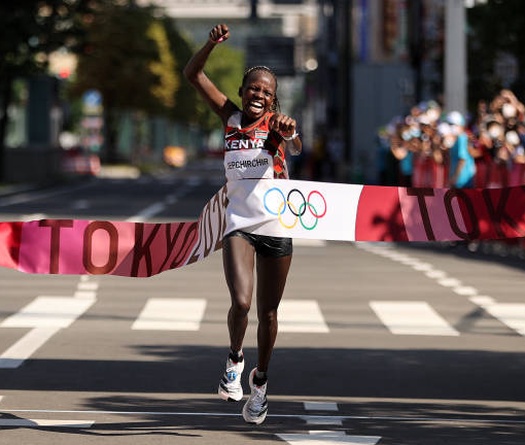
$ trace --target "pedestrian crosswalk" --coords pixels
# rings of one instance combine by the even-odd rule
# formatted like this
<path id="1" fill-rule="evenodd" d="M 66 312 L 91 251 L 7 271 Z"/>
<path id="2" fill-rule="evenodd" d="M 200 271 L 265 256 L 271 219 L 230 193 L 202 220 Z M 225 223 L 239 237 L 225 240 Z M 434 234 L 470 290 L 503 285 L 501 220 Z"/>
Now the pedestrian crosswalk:
<path id="1" fill-rule="evenodd" d="M 501 331 L 508 334 L 509 330 L 517 336 L 525 336 L 525 303 L 499 301 L 487 295 L 479 295 L 477 289 L 468 285 L 427 263 L 391 248 L 365 244 L 358 246 L 362 249 L 400 263 L 411 268 L 446 289 L 449 295 L 455 294 L 464 302 L 457 307 L 449 308 L 443 313 L 444 305 L 437 300 L 413 299 L 402 300 L 370 298 L 370 300 L 349 298 L 343 306 L 337 306 L 348 312 L 349 322 L 342 325 L 342 313 L 334 309 L 333 303 L 326 299 L 302 299 L 285 296 L 280 305 L 278 315 L 280 333 L 307 335 L 329 335 L 346 327 L 354 330 L 365 324 L 353 324 L 352 314 L 359 314 L 360 319 L 366 320 L 367 330 L 374 329 L 379 333 L 398 336 L 457 337 L 471 333 L 460 321 L 469 317 L 470 312 L 481 310 L 482 317 L 493 319 L 490 335 L 497 320 L 501 325 Z M 39 295 L 25 305 L 0 318 L 0 330 L 12 328 L 27 329 L 20 339 L 0 353 L 0 368 L 17 368 L 49 340 L 61 330 L 69 328 L 80 317 L 89 324 L 89 311 L 96 310 L 101 286 L 98 277 L 80 276 L 72 296 L 56 295 Z M 228 303 L 226 299 L 206 298 L 145 298 L 139 294 L 134 296 L 133 314 L 125 315 L 129 322 L 118 326 L 134 331 L 156 331 L 207 332 L 211 329 L 216 329 L 218 316 L 223 321 L 228 309 Z M 220 325 L 224 329 L 224 320 Z"/>
<path id="2" fill-rule="evenodd" d="M 373 301 L 369 304 L 373 310 L 386 327 L 394 334 L 403 335 L 425 335 L 448 336 L 456 336 L 460 333 L 455 329 L 426 302 L 420 301 Z"/>
<path id="3" fill-rule="evenodd" d="M 138 330 L 162 330 L 185 331 L 198 331 L 206 308 L 206 299 L 161 298 L 150 298 L 139 316 L 133 324 L 131 329 Z"/>
<path id="4" fill-rule="evenodd" d="M 313 300 L 286 300 L 281 302 L 279 313 L 279 329 L 282 332 L 309 333 L 329 333 L 329 328 L 321 311 L 317 301 Z"/>
<path id="5" fill-rule="evenodd" d="M 520 335 L 525 337 L 525 304 L 515 303 L 499 303 L 493 302 L 492 304 L 488 304 L 484 309 L 495 318 L 499 320 Z"/>
<path id="6" fill-rule="evenodd" d="M 368 316 L 376 320 L 377 328 L 386 328 L 392 335 L 458 336 L 462 334 L 451 322 L 427 301 L 375 300 L 368 302 Z M 69 327 L 96 303 L 96 298 L 92 298 L 90 291 L 76 291 L 75 297 L 39 296 L 24 307 L 0 321 L 0 328 L 23 328 L 38 329 L 41 337 L 46 335 L 51 336 L 58 330 Z M 198 331 L 204 329 L 203 324 L 207 316 L 208 300 L 203 298 L 147 298 L 129 326 L 130 330 L 145 331 Z M 285 299 L 281 302 L 278 315 L 280 332 L 309 334 L 330 334 L 332 325 L 324 312 L 321 301 L 304 299 Z M 481 297 L 472 298 L 473 302 L 483 306 L 486 312 L 519 335 L 525 336 L 525 303 L 499 303 L 491 299 L 485 299 L 483 304 Z M 227 306 L 223 306 L 222 311 L 227 311 Z"/>
<path id="7" fill-rule="evenodd" d="M 385 330 L 393 335 L 428 336 L 458 336 L 466 334 L 453 324 L 455 323 L 426 301 L 375 300 L 368 302 L 367 317 L 375 321 L 376 329 Z M 201 298 L 149 298 L 130 327 L 134 330 L 198 331 L 205 329 L 208 301 Z M 331 323 L 324 310 L 320 301 L 303 299 L 284 299 L 280 305 L 278 314 L 279 331 L 283 333 L 318 334 L 330 334 L 332 330 Z M 519 335 L 525 336 L 525 304 L 513 303 L 500 303 L 490 300 L 490 304 L 485 303 L 484 308 L 488 314 Z M 225 314 L 228 308 L 224 306 L 221 314 Z M 474 297 L 472 302 L 477 304 Z"/>
<path id="8" fill-rule="evenodd" d="M 0 368 L 17 368 L 38 349 L 60 330 L 69 326 L 94 303 L 94 299 L 47 296 L 40 296 L 16 313 L 8 317 L 0 323 L 0 328 L 27 328 L 32 329 L 22 337 L 22 338 L 0 355 Z"/>

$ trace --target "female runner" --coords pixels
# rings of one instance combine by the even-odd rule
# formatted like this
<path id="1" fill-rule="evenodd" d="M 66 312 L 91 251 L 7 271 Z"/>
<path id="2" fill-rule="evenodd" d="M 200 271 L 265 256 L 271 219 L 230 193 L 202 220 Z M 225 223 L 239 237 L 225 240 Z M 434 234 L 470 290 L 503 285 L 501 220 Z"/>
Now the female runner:
<path id="1" fill-rule="evenodd" d="M 251 307 L 255 268 L 257 280 L 256 296 L 258 324 L 257 331 L 258 358 L 257 365 L 249 374 L 249 383 L 251 394 L 243 408 L 245 422 L 259 424 L 265 420 L 268 410 L 267 393 L 268 369 L 278 330 L 277 312 L 283 293 L 292 257 L 292 239 L 257 235 L 235 229 L 225 235 L 223 242 L 223 267 L 231 298 L 231 304 L 227 319 L 230 343 L 230 352 L 226 361 L 226 368 L 218 388 L 218 395 L 225 400 L 241 401 L 243 394 L 241 375 L 244 368 L 243 343 L 248 323 L 248 314 Z M 270 68 L 262 66 L 253 67 L 246 71 L 239 89 L 242 109 L 227 97 L 204 73 L 206 61 L 216 45 L 230 37 L 228 25 L 219 24 L 210 31 L 208 40 L 200 50 L 195 53 L 184 69 L 184 75 L 212 109 L 221 119 L 225 128 L 224 162 L 229 195 L 243 179 L 289 178 L 285 158 L 285 149 L 295 155 L 302 151 L 302 143 L 297 133 L 295 120 L 280 113 L 277 95 L 277 78 Z"/>

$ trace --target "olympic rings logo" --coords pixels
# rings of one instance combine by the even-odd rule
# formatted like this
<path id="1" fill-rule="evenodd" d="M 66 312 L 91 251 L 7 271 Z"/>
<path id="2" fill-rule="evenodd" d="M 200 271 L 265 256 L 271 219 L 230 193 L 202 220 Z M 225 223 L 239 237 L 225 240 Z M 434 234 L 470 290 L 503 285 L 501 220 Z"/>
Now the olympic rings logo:
<path id="1" fill-rule="evenodd" d="M 266 211 L 272 215 L 277 216 L 279 221 L 282 226 L 288 229 L 293 229 L 299 221 L 303 228 L 307 230 L 312 230 L 317 226 L 319 219 L 323 218 L 327 212 L 327 205 L 325 197 L 317 190 L 311 191 L 306 198 L 304 194 L 297 188 L 291 189 L 286 196 L 280 188 L 273 187 L 266 191 L 263 201 Z"/>

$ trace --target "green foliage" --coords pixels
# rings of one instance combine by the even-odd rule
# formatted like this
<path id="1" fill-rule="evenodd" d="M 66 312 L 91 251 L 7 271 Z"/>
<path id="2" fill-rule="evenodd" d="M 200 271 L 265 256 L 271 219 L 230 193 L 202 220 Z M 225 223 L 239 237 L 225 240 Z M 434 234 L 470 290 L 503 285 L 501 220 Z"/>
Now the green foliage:
<path id="1" fill-rule="evenodd" d="M 80 94 L 89 89 L 98 89 L 103 96 L 104 106 L 113 109 L 135 109 L 152 112 L 160 112 L 165 105 L 155 94 L 159 95 L 167 81 L 165 74 L 166 54 L 162 54 L 163 60 L 159 57 L 160 41 L 148 37 L 148 30 L 155 30 L 155 21 L 149 9 L 113 4 L 107 4 L 97 11 L 87 29 L 87 34 L 83 51 L 79 57 L 76 80 L 72 88 L 73 93 Z M 155 38 L 162 39 L 162 32 L 157 29 Z M 172 80 L 170 88 L 176 83 Z M 156 71 L 152 71 L 152 65 Z"/>
<path id="2" fill-rule="evenodd" d="M 238 98 L 238 89 L 241 83 L 245 64 L 243 52 L 233 49 L 229 44 L 222 44 L 215 48 L 206 65 L 206 72 L 219 89 L 234 101 Z M 221 122 L 200 97 L 190 83 L 181 77 L 182 81 L 176 94 L 175 106 L 171 112 L 171 116 L 178 121 L 197 125 L 206 132 L 222 127 Z M 182 77 L 182 70 L 197 48 L 187 39 L 178 32 L 171 19 L 164 19 L 166 31 L 177 62 L 177 71 Z"/>
<path id="3" fill-rule="evenodd" d="M 83 35 L 83 30 L 81 24 L 81 18 L 92 11 L 91 6 L 98 2 L 92 0 L 18 0 L 14 2 L 5 1 L 0 3 L 0 82 L 9 77 L 26 75 L 46 68 L 49 53 L 61 47 L 76 48 Z"/>
<path id="4" fill-rule="evenodd" d="M 79 56 L 76 79 L 71 87 L 72 94 L 78 97 L 87 90 L 94 89 L 100 91 L 103 99 L 106 135 L 105 144 L 105 160 L 109 162 L 118 161 L 116 144 L 119 118 L 121 111 L 139 111 L 151 115 L 160 115 L 171 116 L 177 102 L 177 92 L 181 83 L 180 65 L 173 50 L 172 41 L 173 32 L 166 27 L 166 20 L 158 15 L 154 9 L 149 7 L 144 8 L 136 6 L 133 1 L 115 1 L 111 3 L 106 2 L 102 7 L 98 9 L 86 27 L 87 33 L 83 50 Z"/>
<path id="5" fill-rule="evenodd" d="M 92 7 L 104 0 L 18 0 L 0 2 L 0 182 L 4 175 L 4 161 L 6 130 L 8 123 L 8 116 L 7 109 L 11 103 L 14 83 L 17 78 L 26 77 L 34 73 L 41 72 L 47 68 L 49 54 L 59 48 L 69 48 L 74 50 L 79 47 L 83 34 L 82 20 L 91 13 Z"/>
<path id="6" fill-rule="evenodd" d="M 149 66 L 152 73 L 158 77 L 159 83 L 152 86 L 151 91 L 152 95 L 167 108 L 174 107 L 175 95 L 180 83 L 180 76 L 176 69 L 176 62 L 170 47 L 165 28 L 161 22 L 155 21 L 150 26 L 147 32 L 147 36 L 155 42 L 158 49 L 159 59 L 155 61 L 150 62 Z"/>
<path id="7" fill-rule="evenodd" d="M 181 122 L 194 124 L 206 131 L 221 127 L 219 120 L 209 109 L 188 82 L 183 79 L 182 70 L 194 51 L 191 44 L 177 31 L 173 21 L 152 7 L 138 7 L 135 0 L 19 0 L 0 2 L 0 180 L 2 173 L 3 150 L 7 121 L 7 108 L 11 101 L 13 80 L 47 70 L 49 54 L 56 50 L 65 48 L 78 56 L 77 70 L 69 81 L 69 96 L 74 106 L 80 106 L 79 98 L 88 89 L 97 89 L 102 93 L 106 121 L 108 158 L 116 156 L 116 127 L 120 110 L 140 111 L 153 115 L 161 114 Z M 236 101 L 244 67 L 243 54 L 224 43 L 215 50 L 206 67 L 207 73 L 220 89 Z"/>
<path id="8" fill-rule="evenodd" d="M 193 50 L 189 42 L 179 33 L 174 24 L 172 19 L 166 17 L 161 19 L 174 57 L 176 65 L 175 69 L 180 82 L 174 96 L 174 106 L 169 112 L 169 116 L 174 120 L 186 123 L 194 121 L 196 113 L 196 92 L 183 77 L 182 71 L 187 61 L 191 57 Z"/>
<path id="9" fill-rule="evenodd" d="M 233 48 L 225 43 L 217 46 L 210 56 L 206 64 L 205 70 L 207 75 L 227 97 L 234 102 L 240 104 L 239 94 L 239 88 L 241 84 L 245 66 L 244 53 Z M 197 99 L 197 123 L 206 131 L 212 131 L 213 129 L 222 128 L 222 124 L 216 114 L 211 111 L 209 107 L 199 96 Z"/>

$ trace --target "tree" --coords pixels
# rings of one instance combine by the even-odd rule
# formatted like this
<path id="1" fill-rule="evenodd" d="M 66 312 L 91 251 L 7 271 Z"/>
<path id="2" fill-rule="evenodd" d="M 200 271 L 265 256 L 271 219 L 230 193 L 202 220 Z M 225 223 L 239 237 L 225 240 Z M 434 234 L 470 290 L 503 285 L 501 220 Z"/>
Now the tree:
<path id="1" fill-rule="evenodd" d="M 176 71 L 180 81 L 179 87 L 175 93 L 174 98 L 174 106 L 169 113 L 169 117 L 174 120 L 185 123 L 194 122 L 197 110 L 197 95 L 194 89 L 183 77 L 182 71 L 186 63 L 194 53 L 190 43 L 178 31 L 172 19 L 168 17 L 161 18 L 171 48 L 175 59 Z"/>
<path id="2" fill-rule="evenodd" d="M 76 80 L 72 86 L 72 93 L 80 94 L 90 89 L 95 89 L 101 92 L 104 107 L 106 135 L 105 146 L 105 160 L 110 163 L 118 161 L 117 150 L 117 125 L 120 112 L 124 110 L 139 110 L 152 114 L 167 114 L 174 105 L 174 98 L 180 82 L 180 77 L 176 70 L 176 62 L 171 49 L 166 31 L 161 21 L 155 18 L 153 9 L 137 7 L 133 2 L 126 3 L 120 2 L 106 4 L 97 11 L 87 29 L 87 35 L 84 49 L 79 57 Z"/>
<path id="3" fill-rule="evenodd" d="M 151 93 L 161 104 L 167 108 L 173 108 L 175 101 L 175 94 L 179 87 L 180 83 L 180 77 L 176 70 L 176 61 L 172 52 L 165 28 L 160 21 L 154 21 L 147 30 L 147 36 L 155 42 L 158 50 L 159 60 L 150 62 L 149 66 L 152 73 L 158 77 L 158 83 L 151 86 Z"/>
<path id="4" fill-rule="evenodd" d="M 4 178 L 5 142 L 8 119 L 7 111 L 12 99 L 14 80 L 19 77 L 25 77 L 35 73 L 42 72 L 47 68 L 48 57 L 51 52 L 61 47 L 74 49 L 79 46 L 83 33 L 81 22 L 82 18 L 90 14 L 92 6 L 96 4 L 97 0 L 18 0 L 14 2 L 0 2 L 0 181 Z"/>

